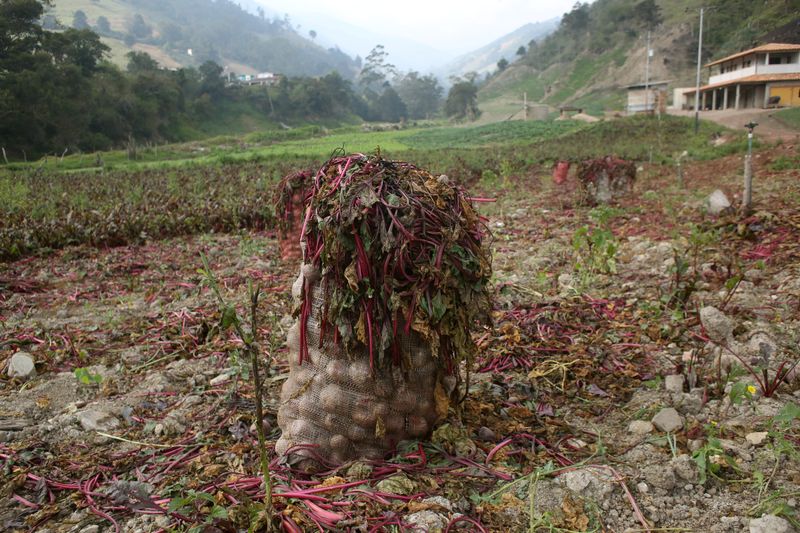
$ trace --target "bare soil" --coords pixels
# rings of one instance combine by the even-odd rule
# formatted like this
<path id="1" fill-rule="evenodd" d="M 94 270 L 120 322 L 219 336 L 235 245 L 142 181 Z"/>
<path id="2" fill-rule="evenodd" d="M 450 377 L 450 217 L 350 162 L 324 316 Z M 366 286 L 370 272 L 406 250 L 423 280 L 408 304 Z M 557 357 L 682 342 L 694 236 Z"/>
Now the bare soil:
<path id="1" fill-rule="evenodd" d="M 280 341 L 290 325 L 290 287 L 299 265 L 281 262 L 276 237 L 269 233 L 213 234 L 100 250 L 82 246 L 0 265 L 0 363 L 22 350 L 35 358 L 37 375 L 28 381 L 0 377 L 0 462 L 3 474 L 0 525 L 6 531 L 90 532 L 109 531 L 241 531 L 258 522 L 261 497 L 252 385 L 237 335 L 220 327 L 221 313 L 199 270 L 202 251 L 219 278 L 223 296 L 246 315 L 248 279 L 263 287 L 259 336 L 269 368 L 266 384 L 266 420 L 278 523 L 287 530 L 644 531 L 752 531 L 765 519 L 768 532 L 797 526 L 800 432 L 791 407 L 800 402 L 796 370 L 776 379 L 776 373 L 797 363 L 800 310 L 800 170 L 773 164 L 797 156 L 796 146 L 785 144 L 757 152 L 754 213 L 708 216 L 703 199 L 718 187 L 737 205 L 741 163 L 738 157 L 689 164 L 682 189 L 670 167 L 640 168 L 635 192 L 606 213 L 616 246 L 612 273 L 585 268 L 587 249 L 572 247 L 576 229 L 596 230 L 599 211 L 578 204 L 573 181 L 554 186 L 545 172 L 513 178 L 500 190 L 481 191 L 499 199 L 483 207 L 494 235 L 497 298 L 494 329 L 475 332 L 481 348 L 466 400 L 426 442 L 406 443 L 383 461 L 343 465 L 315 475 L 303 475 L 274 457 L 278 393 L 288 368 Z"/>

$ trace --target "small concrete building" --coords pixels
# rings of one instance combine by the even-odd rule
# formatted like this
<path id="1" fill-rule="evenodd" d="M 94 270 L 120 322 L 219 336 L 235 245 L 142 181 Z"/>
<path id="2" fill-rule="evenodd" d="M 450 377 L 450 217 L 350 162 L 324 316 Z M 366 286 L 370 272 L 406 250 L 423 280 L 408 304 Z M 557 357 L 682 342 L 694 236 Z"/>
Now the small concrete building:
<path id="1" fill-rule="evenodd" d="M 666 111 L 667 97 L 667 92 L 670 81 L 665 79 L 664 81 L 653 81 L 646 84 L 640 83 L 627 86 L 627 101 L 626 110 L 628 114 L 642 113 L 640 112 L 651 113 L 657 111 L 662 113 Z"/>
<path id="2" fill-rule="evenodd" d="M 800 44 L 770 43 L 758 47 L 743 51 L 709 63 L 705 66 L 709 69 L 709 83 L 700 88 L 700 109 L 707 110 L 800 106 Z M 684 107 L 693 108 L 696 88 L 684 91 L 685 101 Z"/>
<path id="3" fill-rule="evenodd" d="M 240 75 L 238 79 L 241 84 L 251 86 L 271 86 L 276 85 L 280 80 L 280 75 L 270 72 L 264 72 L 254 75 Z"/>

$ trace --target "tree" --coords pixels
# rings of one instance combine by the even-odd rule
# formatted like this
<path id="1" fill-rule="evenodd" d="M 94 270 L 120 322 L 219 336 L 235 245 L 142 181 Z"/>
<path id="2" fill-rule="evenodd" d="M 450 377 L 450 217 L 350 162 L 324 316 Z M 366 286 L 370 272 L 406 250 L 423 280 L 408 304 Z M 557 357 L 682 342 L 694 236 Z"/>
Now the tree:
<path id="1" fill-rule="evenodd" d="M 443 90 L 435 76 L 431 75 L 421 76 L 416 71 L 412 71 L 395 81 L 396 91 L 406 106 L 409 118 L 414 119 L 428 118 L 437 113 L 440 106 Z"/>
<path id="2" fill-rule="evenodd" d="M 479 76 L 478 72 L 474 71 L 470 71 L 463 74 L 460 78 L 456 77 L 452 82 L 456 83 L 462 80 L 462 79 L 474 84 L 476 80 L 477 80 Z"/>
<path id="3" fill-rule="evenodd" d="M 383 45 L 378 44 L 373 48 L 364 61 L 364 64 L 359 75 L 359 82 L 364 89 L 369 89 L 376 91 L 380 88 L 387 79 L 389 75 L 396 73 L 395 65 L 387 62 L 388 54 Z"/>
<path id="4" fill-rule="evenodd" d="M 320 89 L 325 93 L 329 95 L 332 101 L 330 113 L 337 116 L 343 116 L 352 112 L 352 104 L 355 98 L 355 94 L 350 82 L 345 80 L 336 70 L 320 79 Z"/>
<path id="5" fill-rule="evenodd" d="M 481 115 L 477 105 L 477 86 L 470 81 L 461 81 L 451 86 L 445 105 L 445 114 L 449 117 L 459 120 L 475 120 Z"/>
<path id="6" fill-rule="evenodd" d="M 89 75 L 95 72 L 99 63 L 111 49 L 101 42 L 99 35 L 88 29 L 79 30 L 71 28 L 61 33 L 47 33 L 46 46 L 50 53 L 57 62 L 64 64 L 70 64 L 79 67 L 84 75 Z"/>
<path id="7" fill-rule="evenodd" d="M 139 39 L 148 38 L 152 33 L 152 29 L 144 20 L 141 14 L 136 13 L 132 19 L 129 24 L 129 28 L 130 34 Z"/>
<path id="8" fill-rule="evenodd" d="M 407 117 L 407 110 L 405 105 L 395 90 L 387 82 L 383 91 L 375 103 L 376 110 L 376 114 L 379 120 L 389 122 L 398 122 Z"/>
<path id="9" fill-rule="evenodd" d="M 317 33 L 315 30 L 312 29 L 308 31 L 310 38 L 313 40 L 315 40 Z"/>
<path id="10" fill-rule="evenodd" d="M 570 12 L 563 15 L 560 24 L 564 28 L 569 32 L 576 33 L 582 32 L 588 28 L 589 20 L 589 4 L 587 3 L 576 2 Z"/>
<path id="11" fill-rule="evenodd" d="M 87 17 L 85 13 L 81 10 L 76 10 L 73 16 L 72 27 L 79 30 L 88 29 L 89 25 Z"/>
<path id="12" fill-rule="evenodd" d="M 127 71 L 134 74 L 150 71 L 154 71 L 158 70 L 158 63 L 146 52 L 133 51 L 127 53 L 126 56 L 128 58 Z"/>
<path id="13" fill-rule="evenodd" d="M 655 0 L 643 0 L 634 6 L 633 13 L 634 17 L 641 22 L 645 28 L 653 28 L 659 25 L 663 20 L 659 6 L 656 4 Z"/>
<path id="14" fill-rule="evenodd" d="M 94 75 L 107 48 L 99 41 L 99 37 L 89 30 L 68 29 L 61 33 L 43 31 L 38 22 L 43 14 L 43 4 L 35 0 L 0 1 L 0 119 L 0 144 L 11 151 L 33 155 L 52 148 L 83 147 L 90 134 L 89 126 L 92 109 L 91 90 Z"/>
<path id="15" fill-rule="evenodd" d="M 516 54 L 518 56 L 524 56 L 526 53 L 526 49 L 524 45 L 522 45 L 517 49 Z"/>
<path id="16" fill-rule="evenodd" d="M 43 6 L 36 0 L 19 0 L 14 2 L 0 1 L 0 72 L 17 70 L 17 67 L 24 67 L 26 61 L 33 52 L 39 43 L 43 32 L 36 22 L 41 16 L 43 12 Z"/>
<path id="17" fill-rule="evenodd" d="M 105 16 L 101 16 L 97 18 L 95 29 L 99 33 L 108 35 L 112 32 L 109 21 Z"/>
<path id="18" fill-rule="evenodd" d="M 501 58 L 497 63 L 498 72 L 502 72 L 503 71 L 508 67 L 509 63 L 505 58 Z"/>
<path id="19" fill-rule="evenodd" d="M 214 62 L 209 60 L 204 62 L 198 69 L 201 77 L 201 92 L 210 96 L 212 100 L 219 100 L 223 95 L 225 86 L 222 74 L 224 70 L 221 66 Z"/>

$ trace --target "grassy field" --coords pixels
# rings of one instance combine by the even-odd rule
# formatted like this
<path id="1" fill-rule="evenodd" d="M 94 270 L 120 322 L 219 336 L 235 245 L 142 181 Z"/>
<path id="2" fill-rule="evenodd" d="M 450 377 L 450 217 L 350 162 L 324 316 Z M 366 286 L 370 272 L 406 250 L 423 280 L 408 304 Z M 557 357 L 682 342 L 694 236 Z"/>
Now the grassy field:
<path id="1" fill-rule="evenodd" d="M 736 133 L 720 146 L 711 145 L 711 139 L 724 132 L 722 128 L 706 122 L 697 136 L 692 133 L 691 120 L 674 117 L 634 117 L 598 123 L 515 121 L 468 127 L 420 127 L 403 130 L 368 132 L 352 127 L 329 131 L 319 127 L 266 131 L 239 136 L 223 136 L 192 143 L 139 148 L 136 160 L 129 161 L 124 151 L 51 157 L 32 163 L 0 166 L 0 260 L 74 244 L 88 243 L 102 246 L 144 241 L 151 238 L 253 227 L 269 227 L 273 221 L 272 198 L 275 182 L 293 170 L 316 167 L 337 151 L 369 153 L 378 149 L 388 157 L 407 160 L 470 185 L 485 177 L 535 176 L 548 173 L 554 161 L 561 159 L 578 160 L 612 154 L 639 162 L 670 163 L 685 149 L 693 160 L 709 159 L 744 150 L 744 137 Z"/>
<path id="2" fill-rule="evenodd" d="M 50 156 L 35 162 L 0 165 L 0 174 L 33 171 L 53 171 L 57 172 L 161 169 L 194 166 L 282 160 L 323 160 L 339 149 L 348 152 L 370 152 L 378 149 L 395 157 L 421 157 L 427 160 L 430 152 L 446 148 L 448 154 L 436 153 L 436 157 L 447 159 L 450 154 L 462 150 L 478 153 L 481 149 L 490 149 L 507 157 L 521 158 L 530 163 L 605 155 L 611 153 L 636 160 L 669 160 L 686 149 L 692 158 L 705 159 L 741 149 L 744 137 L 737 135 L 732 142 L 713 148 L 708 138 L 721 134 L 726 128 L 705 121 L 698 135 L 693 135 L 689 119 L 668 116 L 660 118 L 634 117 L 591 125 L 576 122 L 509 121 L 477 126 L 444 126 L 430 125 L 400 130 L 364 131 L 356 125 L 329 130 L 318 126 L 309 126 L 286 130 L 261 130 L 241 136 L 224 135 L 193 142 L 158 146 L 140 146 L 135 160 L 129 160 L 126 152 L 121 150 L 90 154 L 69 154 L 62 158 Z M 529 144 L 530 150 L 519 149 Z"/>
<path id="3" fill-rule="evenodd" d="M 793 128 L 800 130 L 800 107 L 796 107 L 777 111 L 773 116 L 780 121 Z"/>

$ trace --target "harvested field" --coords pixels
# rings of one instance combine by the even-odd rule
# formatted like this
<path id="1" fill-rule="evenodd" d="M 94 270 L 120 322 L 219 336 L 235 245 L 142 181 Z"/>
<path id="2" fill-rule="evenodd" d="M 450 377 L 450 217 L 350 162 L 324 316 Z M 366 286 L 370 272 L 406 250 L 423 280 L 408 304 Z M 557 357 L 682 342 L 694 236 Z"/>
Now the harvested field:
<path id="1" fill-rule="evenodd" d="M 79 244 L 0 263 L 0 362 L 24 351 L 36 361 L 36 376 L 28 381 L 0 377 L 0 462 L 3 472 L 0 524 L 8 531 L 239 531 L 264 522 L 252 382 L 241 339 L 230 328 L 202 272 L 201 252 L 217 277 L 223 298 L 248 315 L 247 282 L 261 284 L 258 338 L 269 366 L 265 389 L 268 447 L 278 525 L 289 531 L 704 531 L 746 531 L 756 525 L 797 527 L 800 474 L 800 371 L 797 367 L 800 315 L 800 178 L 794 145 L 761 148 L 756 155 L 755 211 L 750 217 L 705 215 L 703 199 L 718 187 L 736 202 L 742 160 L 736 155 L 693 161 L 685 171 L 686 189 L 678 188 L 673 165 L 642 165 L 634 191 L 617 205 L 593 208 L 578 205 L 574 181 L 553 185 L 549 166 L 532 161 L 506 173 L 472 181 L 471 192 L 498 200 L 480 206 L 494 235 L 494 326 L 475 335 L 479 352 L 465 401 L 427 441 L 405 443 L 384 460 L 349 463 L 309 477 L 276 458 L 278 392 L 287 372 L 285 340 L 296 264 L 280 261 L 278 240 L 268 224 L 228 224 L 176 232 L 162 241 L 149 234 L 114 247 Z"/>

